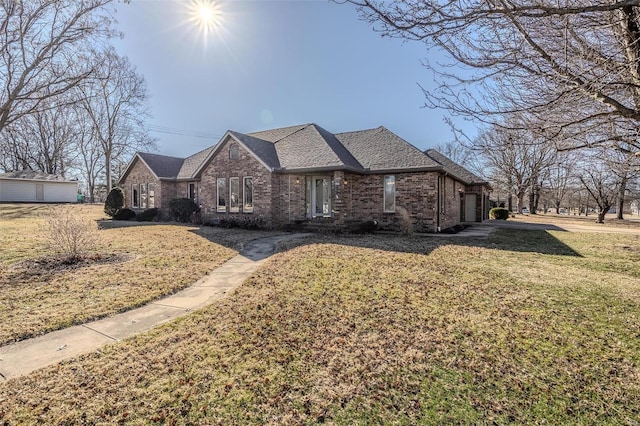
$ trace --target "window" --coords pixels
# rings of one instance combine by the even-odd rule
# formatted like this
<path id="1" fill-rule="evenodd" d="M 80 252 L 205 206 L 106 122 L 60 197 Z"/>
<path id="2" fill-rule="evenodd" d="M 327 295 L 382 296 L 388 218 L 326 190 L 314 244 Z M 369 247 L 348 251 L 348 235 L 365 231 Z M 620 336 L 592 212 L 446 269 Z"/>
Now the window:
<path id="1" fill-rule="evenodd" d="M 148 207 L 150 208 L 154 208 L 155 206 L 155 186 L 153 183 L 149 183 L 148 186 Z"/>
<path id="2" fill-rule="evenodd" d="M 307 176 L 306 178 L 305 176 L 305 205 L 307 217 L 312 217 L 312 184 L 313 180 L 311 177 Z"/>
<path id="3" fill-rule="evenodd" d="M 196 194 L 196 184 L 194 183 L 189 183 L 188 186 L 188 198 L 197 203 Z"/>
<path id="4" fill-rule="evenodd" d="M 146 184 L 140 184 L 140 207 L 143 208 L 147 208 L 147 188 Z"/>
<path id="5" fill-rule="evenodd" d="M 239 149 L 237 144 L 231 144 L 229 148 L 229 159 L 232 160 L 237 160 L 238 158 L 239 153 Z"/>
<path id="6" fill-rule="evenodd" d="M 217 212 L 226 212 L 226 178 L 217 178 Z"/>
<path id="7" fill-rule="evenodd" d="M 396 194 L 395 179 L 395 175 L 388 175 L 384 177 L 384 198 L 383 202 L 384 206 L 384 212 L 395 212 L 395 198 Z"/>
<path id="8" fill-rule="evenodd" d="M 239 212 L 240 198 L 239 189 L 240 191 L 239 182 L 239 177 L 233 177 L 229 179 L 230 203 L 230 212 Z"/>
<path id="9" fill-rule="evenodd" d="M 132 196 L 132 200 L 131 204 L 133 208 L 135 208 L 139 207 L 139 199 L 138 184 L 132 184 L 132 190 L 131 192 Z"/>
<path id="10" fill-rule="evenodd" d="M 243 212 L 253 212 L 253 186 L 252 177 L 243 177 Z"/>

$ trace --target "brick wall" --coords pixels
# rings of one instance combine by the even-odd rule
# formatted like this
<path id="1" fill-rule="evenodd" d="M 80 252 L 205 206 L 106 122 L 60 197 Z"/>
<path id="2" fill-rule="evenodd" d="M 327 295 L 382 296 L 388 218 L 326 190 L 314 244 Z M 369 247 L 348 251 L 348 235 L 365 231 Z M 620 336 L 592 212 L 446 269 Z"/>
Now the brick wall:
<path id="1" fill-rule="evenodd" d="M 443 178 L 443 184 L 441 189 L 442 193 L 442 198 L 444 207 L 441 211 L 440 220 L 440 226 L 442 230 L 460 223 L 461 215 L 461 204 L 463 200 L 460 194 L 464 192 L 465 188 L 463 184 L 455 180 L 448 176 Z"/>
<path id="2" fill-rule="evenodd" d="M 347 183 L 342 185 L 338 185 L 340 198 L 334 205 L 338 211 L 337 216 L 347 220 L 365 221 L 376 220 L 383 229 L 398 230 L 402 228 L 402 219 L 398 206 L 407 210 L 416 232 L 434 232 L 436 225 L 437 191 L 438 177 L 436 173 L 422 172 L 418 173 L 394 173 L 396 190 L 396 211 L 392 213 L 383 212 L 384 186 L 384 174 L 366 175 L 345 174 L 344 179 Z"/>
<path id="3" fill-rule="evenodd" d="M 239 220 L 260 220 L 265 227 L 281 227 L 294 222 L 308 220 L 306 201 L 306 176 L 302 174 L 286 174 L 272 173 L 258 160 L 235 141 L 228 139 L 217 151 L 216 155 L 204 168 L 197 190 L 204 220 L 231 218 Z M 467 187 L 449 177 L 441 177 L 437 172 L 418 172 L 413 173 L 395 173 L 396 206 L 407 210 L 416 232 L 435 232 L 437 227 L 438 189 L 440 184 L 440 228 L 444 229 L 460 222 L 461 206 L 461 193 L 478 191 L 478 215 L 482 218 L 483 204 L 483 187 Z M 383 211 L 384 183 L 385 174 L 363 175 L 335 171 L 321 174 L 332 179 L 331 198 L 333 215 L 330 221 L 334 224 L 339 225 L 352 221 L 376 220 L 383 229 L 402 230 L 402 216 L 399 209 L 389 214 Z M 170 198 L 188 197 L 188 182 L 157 181 L 143 163 L 138 160 L 125 180 L 125 206 L 131 207 L 131 183 L 156 183 L 156 207 L 166 207 Z M 231 212 L 228 203 L 224 212 L 217 212 L 217 178 L 224 178 L 226 183 L 225 200 L 229 200 L 229 181 L 230 177 L 238 177 L 240 186 L 240 212 Z M 253 177 L 253 212 L 243 212 L 243 177 Z M 228 152 L 232 143 L 238 147 L 237 159 L 231 159 Z"/>
<path id="4" fill-rule="evenodd" d="M 132 184 L 138 185 L 142 183 L 146 184 L 151 183 L 155 184 L 154 194 L 155 192 L 155 207 L 160 208 L 166 204 L 167 196 L 171 195 L 171 187 L 173 184 L 169 182 L 162 182 L 155 178 L 154 174 L 137 158 L 132 168 L 122 185 L 125 195 L 125 208 L 132 208 Z"/>
<path id="5" fill-rule="evenodd" d="M 205 167 L 202 173 L 200 183 L 200 202 L 202 209 L 202 216 L 205 221 L 217 219 L 232 218 L 239 220 L 262 220 L 267 227 L 274 226 L 272 203 L 272 191 L 275 179 L 266 167 L 240 145 L 228 138 L 218 150 L 216 154 Z M 240 201 L 243 196 L 243 177 L 253 177 L 253 212 L 244 212 L 241 200 L 239 212 L 230 212 L 228 201 L 224 213 L 217 211 L 217 178 L 225 178 L 226 188 L 225 200 L 229 200 L 229 181 L 230 177 L 238 177 L 240 186 Z M 238 159 L 230 159 L 229 152 L 231 144 L 238 146 Z"/>

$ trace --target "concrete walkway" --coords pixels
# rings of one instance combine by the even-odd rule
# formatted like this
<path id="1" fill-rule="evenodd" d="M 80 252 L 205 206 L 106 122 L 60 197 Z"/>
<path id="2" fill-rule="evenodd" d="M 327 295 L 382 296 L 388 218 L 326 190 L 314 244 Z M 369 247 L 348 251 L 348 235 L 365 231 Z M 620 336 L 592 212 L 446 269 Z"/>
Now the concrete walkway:
<path id="1" fill-rule="evenodd" d="M 222 297 L 240 285 L 247 278 L 256 271 L 266 258 L 273 254 L 277 243 L 285 240 L 303 237 L 310 234 L 291 234 L 279 236 L 263 238 L 249 242 L 240 254 L 231 259 L 189 287 L 172 295 L 139 308 L 99 320 L 49 333 L 45 335 L 0 347 L 0 380 L 23 375 L 43 367 L 96 350 L 105 345 L 149 330 L 161 324 L 205 306 Z"/>

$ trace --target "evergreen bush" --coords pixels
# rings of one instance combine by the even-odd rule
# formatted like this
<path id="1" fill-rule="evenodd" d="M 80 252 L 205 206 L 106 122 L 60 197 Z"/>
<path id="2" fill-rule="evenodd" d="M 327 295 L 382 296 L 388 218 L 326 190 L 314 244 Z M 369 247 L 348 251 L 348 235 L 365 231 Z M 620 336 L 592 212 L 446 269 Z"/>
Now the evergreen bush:
<path id="1" fill-rule="evenodd" d="M 118 211 L 124 207 L 124 191 L 118 187 L 113 187 L 109 193 L 105 201 L 104 211 L 109 217 L 113 217 Z"/>
<path id="2" fill-rule="evenodd" d="M 157 217 L 159 212 L 158 208 L 151 208 L 151 209 L 144 210 L 144 211 L 136 215 L 136 220 L 142 222 L 148 222 L 152 221 Z"/>
<path id="3" fill-rule="evenodd" d="M 136 218 L 136 213 L 132 210 L 127 208 L 123 208 L 123 209 L 118 210 L 114 216 L 113 217 L 114 220 L 131 220 Z"/>
<path id="4" fill-rule="evenodd" d="M 489 212 L 489 217 L 490 219 L 503 220 L 507 220 L 509 216 L 509 210 L 505 208 L 497 207 L 496 208 L 492 208 Z"/>
<path id="5" fill-rule="evenodd" d="M 198 207 L 192 199 L 186 198 L 174 198 L 169 201 L 169 211 L 172 218 L 176 221 L 185 223 L 190 222 L 193 213 L 198 212 Z"/>

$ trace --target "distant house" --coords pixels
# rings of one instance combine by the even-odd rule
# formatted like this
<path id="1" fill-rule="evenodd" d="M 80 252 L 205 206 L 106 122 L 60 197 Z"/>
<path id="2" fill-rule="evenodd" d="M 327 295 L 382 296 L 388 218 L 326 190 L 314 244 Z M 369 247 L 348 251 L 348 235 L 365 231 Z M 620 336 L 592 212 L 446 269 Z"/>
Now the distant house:
<path id="1" fill-rule="evenodd" d="M 77 202 L 78 186 L 78 182 L 69 180 L 61 176 L 32 171 L 19 171 L 0 174 L 0 202 L 18 202 L 41 203 L 66 203 Z"/>
<path id="2" fill-rule="evenodd" d="M 270 227 L 283 227 L 307 222 L 339 227 L 366 221 L 377 221 L 382 228 L 399 230 L 407 215 L 417 232 L 434 232 L 467 221 L 480 221 L 487 218 L 489 184 L 434 150 L 421 151 L 384 127 L 361 131 L 333 134 L 315 124 L 306 124 L 246 134 L 228 130 L 217 144 L 184 159 L 140 152 L 133 157 L 119 182 L 125 191 L 126 206 L 135 210 L 155 207 L 166 209 L 171 198 L 190 198 L 199 204 L 204 221 L 231 218 L 242 220 L 258 220 Z"/>

